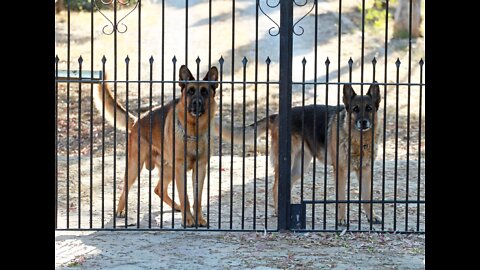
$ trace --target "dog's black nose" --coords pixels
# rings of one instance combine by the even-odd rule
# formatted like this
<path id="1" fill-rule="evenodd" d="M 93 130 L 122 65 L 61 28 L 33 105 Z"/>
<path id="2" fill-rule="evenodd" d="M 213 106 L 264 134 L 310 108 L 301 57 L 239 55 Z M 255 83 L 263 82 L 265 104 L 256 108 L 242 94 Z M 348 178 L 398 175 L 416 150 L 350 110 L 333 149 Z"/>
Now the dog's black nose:
<path id="1" fill-rule="evenodd" d="M 202 106 L 202 102 L 200 100 L 196 99 L 194 100 L 192 100 L 192 104 L 191 105 L 194 109 L 198 109 Z"/>

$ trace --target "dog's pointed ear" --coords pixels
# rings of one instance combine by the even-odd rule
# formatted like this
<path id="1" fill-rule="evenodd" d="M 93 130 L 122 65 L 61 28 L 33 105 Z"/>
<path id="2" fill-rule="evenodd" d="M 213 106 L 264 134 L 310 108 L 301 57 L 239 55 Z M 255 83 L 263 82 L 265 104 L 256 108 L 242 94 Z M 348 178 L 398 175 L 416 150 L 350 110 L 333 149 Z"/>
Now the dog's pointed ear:
<path id="1" fill-rule="evenodd" d="M 381 96 L 379 86 L 377 82 L 375 80 L 371 86 L 370 86 L 368 90 L 367 95 L 371 97 L 375 105 L 377 111 L 379 108 L 380 102 L 381 100 Z"/>
<path id="2" fill-rule="evenodd" d="M 195 80 L 195 79 L 190 71 L 186 66 L 187 65 L 183 65 L 180 67 L 179 74 L 179 79 L 180 81 L 184 81 Z M 184 87 L 185 89 L 185 83 L 183 82 L 179 82 L 179 85 L 183 91 Z"/>
<path id="3" fill-rule="evenodd" d="M 343 90 L 343 102 L 346 107 L 347 111 L 349 110 L 349 106 L 351 101 L 356 95 L 356 94 L 351 85 L 349 84 L 345 84 Z"/>
<path id="4" fill-rule="evenodd" d="M 206 81 L 218 81 L 218 71 L 216 67 L 214 66 L 212 66 L 209 71 L 205 76 L 203 80 Z M 218 86 L 218 83 L 211 83 L 211 87 L 213 91 L 214 95 L 215 94 L 215 90 Z"/>

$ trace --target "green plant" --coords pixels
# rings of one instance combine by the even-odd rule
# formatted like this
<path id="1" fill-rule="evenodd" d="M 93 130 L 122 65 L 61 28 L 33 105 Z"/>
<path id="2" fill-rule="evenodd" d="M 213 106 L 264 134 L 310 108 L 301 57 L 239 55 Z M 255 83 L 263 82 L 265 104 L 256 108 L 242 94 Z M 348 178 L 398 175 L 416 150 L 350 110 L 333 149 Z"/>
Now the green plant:
<path id="1" fill-rule="evenodd" d="M 372 27 L 377 28 L 383 28 L 386 24 L 385 18 L 386 10 L 386 0 L 374 0 L 373 5 L 370 7 L 365 9 L 365 24 Z M 393 19 L 394 8 L 399 0 L 390 0 L 388 4 L 389 8 L 388 20 Z M 357 6 L 359 11 L 363 10 L 362 9 L 362 3 Z"/>

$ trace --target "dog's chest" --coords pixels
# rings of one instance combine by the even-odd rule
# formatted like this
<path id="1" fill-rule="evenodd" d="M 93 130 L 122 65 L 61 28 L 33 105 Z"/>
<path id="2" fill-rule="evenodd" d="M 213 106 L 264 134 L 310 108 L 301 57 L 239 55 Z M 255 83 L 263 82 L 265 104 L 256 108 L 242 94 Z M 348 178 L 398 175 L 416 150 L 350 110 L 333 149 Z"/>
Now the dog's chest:
<path id="1" fill-rule="evenodd" d="M 342 147 L 341 148 L 341 155 L 348 163 L 348 159 L 350 159 L 350 163 L 354 168 L 358 168 L 362 167 L 364 168 L 370 166 L 372 162 L 372 157 L 375 158 L 375 146 L 370 143 L 366 142 L 362 144 L 358 142 L 351 142 L 349 147 L 348 139 L 346 139 L 341 142 Z M 350 153 L 350 158 L 349 155 L 349 151 Z"/>

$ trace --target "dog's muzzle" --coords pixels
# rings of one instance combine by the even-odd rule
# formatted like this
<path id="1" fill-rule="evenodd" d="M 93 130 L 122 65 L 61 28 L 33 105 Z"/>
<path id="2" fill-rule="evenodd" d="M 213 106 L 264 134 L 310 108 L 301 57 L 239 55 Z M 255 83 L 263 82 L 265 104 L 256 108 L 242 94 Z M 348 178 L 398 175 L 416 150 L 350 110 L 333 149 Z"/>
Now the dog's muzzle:
<path id="1" fill-rule="evenodd" d="M 205 111 L 204 105 L 202 100 L 200 99 L 192 99 L 189 105 L 189 108 L 188 108 L 191 115 L 196 116 L 201 116 Z"/>
<path id="2" fill-rule="evenodd" d="M 360 131 L 366 131 L 370 129 L 371 127 L 371 122 L 368 120 L 357 120 L 355 124 L 356 129 Z"/>

